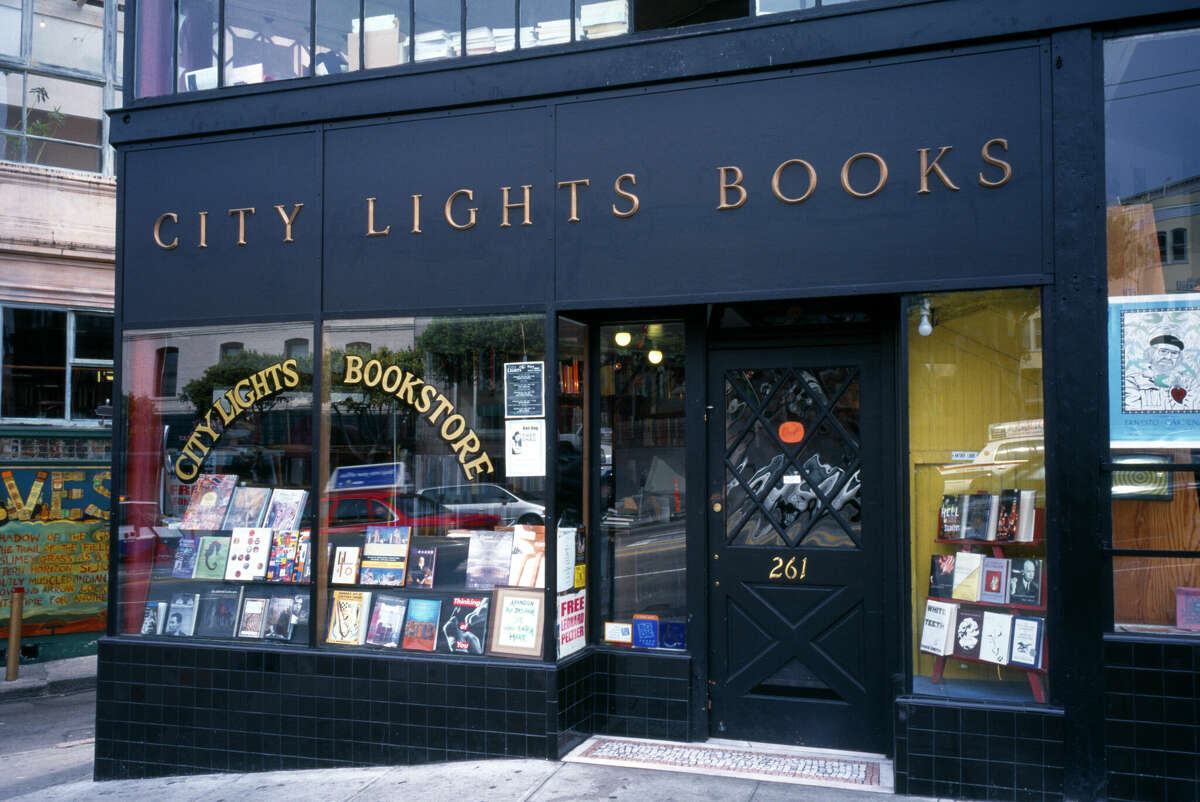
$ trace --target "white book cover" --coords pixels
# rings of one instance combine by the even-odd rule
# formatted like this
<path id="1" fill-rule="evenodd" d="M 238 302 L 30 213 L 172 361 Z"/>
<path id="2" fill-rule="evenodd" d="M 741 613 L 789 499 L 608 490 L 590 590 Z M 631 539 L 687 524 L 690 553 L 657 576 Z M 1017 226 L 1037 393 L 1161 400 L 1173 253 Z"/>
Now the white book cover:
<path id="1" fill-rule="evenodd" d="M 940 656 L 952 654 L 958 605 L 953 603 L 927 600 L 920 646 L 921 651 Z"/>
<path id="2" fill-rule="evenodd" d="M 1034 540 L 1036 525 L 1036 500 L 1037 494 L 1035 490 L 1020 490 L 1018 510 L 1017 542 L 1030 542 Z"/>
<path id="3" fill-rule="evenodd" d="M 982 573 L 983 555 L 967 552 L 958 552 L 956 556 L 952 598 L 963 601 L 979 601 L 982 582 Z"/>
<path id="4" fill-rule="evenodd" d="M 258 579 L 265 579 L 272 540 L 272 530 L 265 528 L 234 528 L 232 532 L 226 566 L 225 579 L 229 581 L 250 581 Z"/>
<path id="5" fill-rule="evenodd" d="M 983 615 L 983 623 L 979 659 L 1001 665 L 1008 665 L 1013 618 L 1012 614 L 985 611 Z"/>
<path id="6" fill-rule="evenodd" d="M 332 582 L 338 584 L 358 584 L 359 559 L 360 553 L 359 547 L 339 546 L 334 552 Z"/>
<path id="7" fill-rule="evenodd" d="M 1042 656 L 1042 635 L 1044 623 L 1042 619 L 1033 617 L 1017 616 L 1013 618 L 1012 631 L 1010 665 L 1028 668 L 1041 668 Z"/>

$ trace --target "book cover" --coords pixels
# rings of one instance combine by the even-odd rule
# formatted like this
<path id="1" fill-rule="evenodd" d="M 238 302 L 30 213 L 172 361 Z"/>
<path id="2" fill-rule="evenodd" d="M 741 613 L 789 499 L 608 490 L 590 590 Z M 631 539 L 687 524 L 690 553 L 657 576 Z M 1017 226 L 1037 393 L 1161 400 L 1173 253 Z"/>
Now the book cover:
<path id="1" fill-rule="evenodd" d="M 286 582 L 291 581 L 295 561 L 298 542 L 298 532 L 286 530 L 273 530 L 270 555 L 267 566 L 266 577 L 267 582 Z"/>
<path id="2" fill-rule="evenodd" d="M 1010 580 L 1009 603 L 1016 604 L 1042 606 L 1043 560 L 1030 558 L 1014 558 L 1012 562 L 1012 568 Z"/>
<path id="3" fill-rule="evenodd" d="M 199 541 L 193 577 L 197 579 L 220 580 L 224 578 L 227 566 L 230 541 L 230 537 L 202 536 Z"/>
<path id="4" fill-rule="evenodd" d="M 169 609 L 163 631 L 165 635 L 174 636 L 192 636 L 194 632 L 196 608 L 199 594 L 191 593 L 177 593 L 172 595 Z"/>
<path id="5" fill-rule="evenodd" d="M 995 540 L 1001 542 L 1011 542 L 1016 540 L 1018 528 L 1020 491 L 1013 489 L 1001 490 L 999 497 Z"/>
<path id="6" fill-rule="evenodd" d="M 368 526 L 363 548 L 363 559 L 398 561 L 402 566 L 407 562 L 411 533 L 411 526 Z"/>
<path id="7" fill-rule="evenodd" d="M 433 652 L 436 646 L 438 623 L 442 601 L 433 599 L 410 599 L 406 616 L 402 646 L 405 649 Z"/>
<path id="8" fill-rule="evenodd" d="M 957 539 L 962 537 L 960 515 L 960 506 L 959 497 L 954 495 L 944 495 L 939 513 L 939 539 Z"/>
<path id="9" fill-rule="evenodd" d="M 1018 514 L 1016 542 L 1033 542 L 1036 535 L 1036 505 L 1037 491 L 1029 489 L 1019 491 Z"/>
<path id="10" fill-rule="evenodd" d="M 162 634 L 166 617 L 168 604 L 164 602 L 147 602 L 145 606 L 144 616 L 140 631 L 140 635 L 149 635 Z"/>
<path id="11" fill-rule="evenodd" d="M 276 640 L 291 640 L 295 624 L 293 613 L 293 596 L 277 596 L 271 598 L 267 606 L 265 619 L 266 625 L 264 633 L 264 638 Z"/>
<path id="12" fill-rule="evenodd" d="M 454 596 L 451 603 L 443 606 L 439 627 L 440 637 L 436 648 L 437 652 L 479 655 L 484 654 L 486 642 L 489 611 L 489 596 L 466 596 Z"/>
<path id="13" fill-rule="evenodd" d="M 335 590 L 333 594 L 330 615 L 330 621 L 326 641 L 330 643 L 349 645 L 362 645 L 365 640 L 371 597 L 371 592 L 340 590 Z"/>
<path id="14" fill-rule="evenodd" d="M 987 507 L 987 523 L 985 540 L 994 541 L 997 539 L 997 532 L 999 513 L 999 503 L 1000 499 L 998 494 L 988 494 Z"/>
<path id="15" fill-rule="evenodd" d="M 403 564 L 393 561 L 373 560 L 363 559 L 361 563 L 359 583 L 365 585 L 374 585 L 398 587 L 405 585 L 405 568 Z"/>
<path id="16" fill-rule="evenodd" d="M 289 581 L 293 583 L 306 583 L 310 581 L 311 550 L 311 530 L 300 530 L 297 536 L 296 557 L 291 577 Z"/>
<path id="17" fill-rule="evenodd" d="M 271 530 L 263 528 L 238 528 L 232 530 L 224 579 L 231 581 L 251 581 L 265 578 L 271 542 Z"/>
<path id="18" fill-rule="evenodd" d="M 356 584 L 358 580 L 358 568 L 360 549 L 356 546 L 337 546 L 333 558 L 333 570 L 331 582 L 338 584 Z"/>
<path id="19" fill-rule="evenodd" d="M 388 594 L 379 594 L 375 601 L 365 642 L 372 645 L 398 649 L 402 637 L 408 599 L 404 597 Z"/>
<path id="20" fill-rule="evenodd" d="M 220 530 L 237 481 L 236 475 L 212 474 L 205 474 L 198 477 L 193 485 L 188 506 L 177 528 L 183 529 Z"/>
<path id="21" fill-rule="evenodd" d="M 1007 665 L 1009 661 L 1011 634 L 1013 616 L 1007 613 L 984 611 L 981 632 L 981 642 L 979 658 L 984 661 L 1001 665 Z"/>
<path id="22" fill-rule="evenodd" d="M 1012 624 L 1012 636 L 1010 656 L 1010 665 L 1028 668 L 1042 668 L 1042 650 L 1044 622 L 1041 618 L 1019 616 L 1014 616 Z"/>
<path id="23" fill-rule="evenodd" d="M 273 491 L 261 526 L 266 529 L 279 530 L 294 530 L 299 528 L 308 491 L 303 490 L 279 488 Z"/>
<path id="24" fill-rule="evenodd" d="M 954 580 L 951 598 L 963 601 L 979 601 L 982 582 L 982 571 L 983 555 L 967 552 L 960 552 L 956 555 L 954 573 Z"/>
<path id="25" fill-rule="evenodd" d="M 979 601 L 1000 604 L 1008 603 L 1008 595 L 1011 564 L 1007 558 L 1001 558 L 985 557 L 982 566 L 982 583 Z"/>
<path id="26" fill-rule="evenodd" d="M 940 656 L 952 655 L 953 649 L 958 607 L 956 603 L 927 600 L 920 644 L 921 651 Z"/>
<path id="27" fill-rule="evenodd" d="M 658 616 L 647 614 L 634 614 L 633 619 L 633 645 L 642 648 L 657 648 L 659 644 L 659 636 L 660 626 Z"/>
<path id="28" fill-rule="evenodd" d="M 952 598 L 953 585 L 955 566 L 955 553 L 942 555 L 931 555 L 930 583 L 928 596 L 943 599 Z"/>
<path id="29" fill-rule="evenodd" d="M 983 612 L 959 608 L 957 615 L 953 653 L 955 657 L 978 659 L 981 647 L 982 623 Z"/>
<path id="30" fill-rule="evenodd" d="M 229 638 L 234 637 L 241 607 L 243 588 L 222 586 L 205 589 L 200 595 L 197 620 L 195 631 L 196 636 L 212 638 Z"/>
<path id="31" fill-rule="evenodd" d="M 171 575 L 176 578 L 192 578 L 196 568 L 197 552 L 197 540 L 194 536 L 186 535 L 180 537 L 177 544 Z"/>
<path id="32" fill-rule="evenodd" d="M 962 525 L 963 539 L 982 540 L 987 540 L 991 510 L 991 494 L 981 493 L 964 496 L 964 504 L 962 516 Z"/>
<path id="33" fill-rule="evenodd" d="M 661 623 L 660 634 L 661 645 L 663 648 L 682 649 L 686 648 L 686 622 L 682 621 L 665 621 Z"/>
<path id="34" fill-rule="evenodd" d="M 545 545 L 545 526 L 530 526 L 517 524 L 513 528 L 512 551 L 506 584 L 510 586 L 529 587 L 544 587 Z M 570 543 L 572 554 L 575 547 Z"/>
<path id="35" fill-rule="evenodd" d="M 508 578 L 512 560 L 512 550 L 513 532 L 471 531 L 470 536 L 466 573 L 466 588 L 478 590 L 491 590 L 497 584 L 505 584 Z"/>
<path id="36" fill-rule="evenodd" d="M 306 625 L 309 621 L 309 596 L 307 592 L 302 593 L 296 593 L 291 596 L 292 600 L 292 612 L 294 624 L 299 625 Z"/>
<path id="37" fill-rule="evenodd" d="M 412 547 L 410 554 L 409 568 L 406 580 L 406 584 L 411 587 L 431 589 L 434 587 L 437 557 L 437 547 Z"/>
<path id="38" fill-rule="evenodd" d="M 235 489 L 228 508 L 222 528 L 226 529 L 258 527 L 261 523 L 272 493 L 271 488 L 259 488 L 242 486 Z"/>
<path id="39" fill-rule="evenodd" d="M 237 637 L 262 639 L 264 628 L 268 599 L 257 597 L 243 599 L 241 618 L 237 633 Z"/>

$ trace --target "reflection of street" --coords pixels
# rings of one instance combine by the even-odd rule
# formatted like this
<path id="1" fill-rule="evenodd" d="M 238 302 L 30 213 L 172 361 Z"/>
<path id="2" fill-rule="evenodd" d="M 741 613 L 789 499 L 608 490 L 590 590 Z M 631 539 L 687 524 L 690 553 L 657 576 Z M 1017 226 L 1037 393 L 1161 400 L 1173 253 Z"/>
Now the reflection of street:
<path id="1" fill-rule="evenodd" d="M 650 613 L 662 616 L 683 615 L 685 611 L 683 604 L 686 597 L 686 531 L 683 521 L 637 524 L 610 515 L 603 521 L 603 529 L 612 550 L 614 585 L 614 618 L 626 621 L 636 613 Z"/>

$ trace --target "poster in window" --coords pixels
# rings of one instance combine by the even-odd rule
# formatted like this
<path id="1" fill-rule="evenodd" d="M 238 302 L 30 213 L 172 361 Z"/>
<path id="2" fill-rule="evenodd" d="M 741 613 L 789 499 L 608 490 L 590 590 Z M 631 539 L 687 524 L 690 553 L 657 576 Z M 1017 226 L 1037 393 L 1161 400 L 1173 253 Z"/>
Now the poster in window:
<path id="1" fill-rule="evenodd" d="M 544 416 L 544 362 L 512 362 L 504 363 L 504 384 L 505 418 L 539 418 Z"/>
<path id="2" fill-rule="evenodd" d="M 488 654 L 497 654 L 541 658 L 544 620 L 543 608 L 544 594 L 543 590 L 497 587 L 495 591 L 495 618 L 488 645 Z"/>
<path id="3" fill-rule="evenodd" d="M 1109 393 L 1110 435 L 1113 447 L 1200 447 L 1200 302 L 1186 296 L 1154 295 L 1110 298 L 1108 327 L 1109 347 Z"/>
<path id="4" fill-rule="evenodd" d="M 510 420 L 505 422 L 505 433 L 506 451 L 505 472 L 507 477 L 542 477 L 546 476 L 545 459 L 546 444 L 545 431 L 545 421 L 540 419 Z"/>

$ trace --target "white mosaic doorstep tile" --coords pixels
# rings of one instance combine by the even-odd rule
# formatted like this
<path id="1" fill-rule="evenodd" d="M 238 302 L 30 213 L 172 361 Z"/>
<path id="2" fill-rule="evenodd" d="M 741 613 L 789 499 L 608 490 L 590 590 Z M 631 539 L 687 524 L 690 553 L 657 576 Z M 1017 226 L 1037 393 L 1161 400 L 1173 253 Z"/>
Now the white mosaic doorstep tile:
<path id="1" fill-rule="evenodd" d="M 711 740 L 703 744 L 671 742 L 606 736 L 594 736 L 562 759 L 568 761 L 717 775 L 759 780 L 857 789 L 892 793 L 894 778 L 891 763 L 881 756 L 822 749 L 810 749 L 735 741 Z"/>

